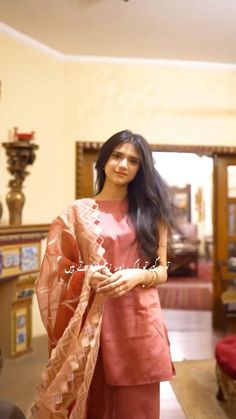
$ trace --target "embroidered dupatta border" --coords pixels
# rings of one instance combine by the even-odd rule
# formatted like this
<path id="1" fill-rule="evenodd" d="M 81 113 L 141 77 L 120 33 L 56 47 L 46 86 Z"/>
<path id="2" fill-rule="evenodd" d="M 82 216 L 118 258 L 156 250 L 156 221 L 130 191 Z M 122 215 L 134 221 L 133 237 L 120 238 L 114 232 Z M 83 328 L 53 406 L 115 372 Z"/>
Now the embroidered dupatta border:
<path id="1" fill-rule="evenodd" d="M 91 294 L 90 281 L 91 271 L 88 270 L 85 275 L 78 305 L 69 323 L 62 336 L 53 350 L 45 370 L 41 377 L 41 382 L 38 388 L 34 404 L 31 410 L 32 414 L 31 418 L 44 419 L 58 419 L 62 418 L 79 419 L 86 419 L 86 408 L 88 392 L 93 375 L 99 350 L 101 325 L 102 321 L 103 302 L 102 297 L 96 296 L 88 310 L 88 305 Z M 103 256 L 105 251 L 102 246 L 103 240 L 101 236 L 101 228 L 98 207 L 95 201 L 91 199 L 82 199 L 74 202 L 73 206 L 68 209 L 67 213 L 61 216 L 61 217 L 78 243 L 78 238 L 79 232 L 75 228 L 78 217 L 83 226 L 83 239 L 89 244 L 90 254 L 87 255 L 87 261 L 97 264 L 105 264 L 106 262 Z M 82 326 L 82 320 L 85 322 Z"/>

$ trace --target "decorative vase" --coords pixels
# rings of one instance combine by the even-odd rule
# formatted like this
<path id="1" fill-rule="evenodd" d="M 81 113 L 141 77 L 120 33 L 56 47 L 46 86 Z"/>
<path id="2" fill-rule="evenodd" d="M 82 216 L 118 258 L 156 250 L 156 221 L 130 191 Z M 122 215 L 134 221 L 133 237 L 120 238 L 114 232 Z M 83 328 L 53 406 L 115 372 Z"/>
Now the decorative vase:
<path id="1" fill-rule="evenodd" d="M 7 157 L 7 168 L 10 173 L 13 177 L 8 184 L 10 191 L 7 193 L 6 200 L 9 211 L 9 225 L 21 225 L 22 221 L 22 212 L 25 201 L 25 196 L 22 191 L 23 185 L 25 178 L 29 173 L 26 169 L 28 165 L 32 165 L 34 162 L 36 157 L 35 153 L 39 146 L 30 142 L 30 141 L 34 139 L 34 132 L 28 133 L 19 133 L 16 127 L 14 131 L 13 141 L 6 143 L 2 144 L 6 151 Z"/>
<path id="2" fill-rule="evenodd" d="M 19 188 L 13 188 L 7 193 L 6 198 L 6 200 L 9 212 L 9 224 L 12 225 L 21 225 L 22 223 L 22 212 L 25 201 L 25 196 L 21 189 Z"/>

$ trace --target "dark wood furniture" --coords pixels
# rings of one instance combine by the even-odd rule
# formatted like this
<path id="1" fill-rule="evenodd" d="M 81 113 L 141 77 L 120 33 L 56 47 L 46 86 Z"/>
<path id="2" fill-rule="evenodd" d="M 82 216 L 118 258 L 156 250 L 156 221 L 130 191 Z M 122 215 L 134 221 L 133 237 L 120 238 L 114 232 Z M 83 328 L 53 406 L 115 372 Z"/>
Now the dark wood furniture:
<path id="1" fill-rule="evenodd" d="M 198 272 L 198 264 L 199 252 L 198 250 L 200 241 L 198 239 L 198 230 L 197 225 L 189 223 L 183 223 L 179 225 L 179 232 L 172 231 L 168 243 L 168 260 L 170 263 L 168 271 L 169 275 L 190 275 L 197 276 Z"/>

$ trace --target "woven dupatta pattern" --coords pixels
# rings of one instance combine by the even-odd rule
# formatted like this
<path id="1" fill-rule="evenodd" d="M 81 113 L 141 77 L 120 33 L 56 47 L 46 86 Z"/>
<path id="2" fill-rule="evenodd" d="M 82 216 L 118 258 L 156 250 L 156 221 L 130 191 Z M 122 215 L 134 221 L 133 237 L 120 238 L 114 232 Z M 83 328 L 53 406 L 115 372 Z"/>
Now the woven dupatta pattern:
<path id="1" fill-rule="evenodd" d="M 103 298 L 94 294 L 90 287 L 91 270 L 90 265 L 103 265 L 107 262 L 103 259 L 104 250 L 102 246 L 101 229 L 97 204 L 91 199 L 82 199 L 75 202 L 66 213 L 60 216 L 60 224 L 63 228 L 51 230 L 53 234 L 49 234 L 48 244 L 45 256 L 46 264 L 42 269 L 37 284 L 37 289 L 42 318 L 50 333 L 56 322 L 58 307 L 65 306 L 71 310 L 75 307 L 68 324 L 53 350 L 45 370 L 41 377 L 41 382 L 37 390 L 34 404 L 31 410 L 31 418 L 44 419 L 58 419 L 62 418 L 79 419 L 86 419 L 86 407 L 89 388 L 93 375 L 99 350 L 103 305 Z M 80 250 L 79 257 L 83 252 L 83 261 L 88 265 L 84 270 L 84 276 L 81 291 L 77 301 L 67 292 L 71 285 L 71 281 L 76 280 L 78 276 L 78 270 L 73 273 L 67 283 L 60 275 L 59 265 L 64 266 L 62 238 L 62 233 L 72 240 L 71 246 L 77 245 Z M 46 302 L 51 302 L 52 307 L 48 308 Z M 47 272 L 50 279 L 47 286 Z M 53 260 L 50 266 L 50 256 Z M 49 300 L 52 294 L 53 299 Z"/>

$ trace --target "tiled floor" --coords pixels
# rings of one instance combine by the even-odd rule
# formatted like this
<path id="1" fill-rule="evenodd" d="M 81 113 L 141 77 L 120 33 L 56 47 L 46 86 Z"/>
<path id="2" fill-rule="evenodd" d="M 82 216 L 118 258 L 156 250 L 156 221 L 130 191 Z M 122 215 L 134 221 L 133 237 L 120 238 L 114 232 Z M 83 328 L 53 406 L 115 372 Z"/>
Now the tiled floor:
<path id="1" fill-rule="evenodd" d="M 184 359 L 206 359 L 214 356 L 214 349 L 216 341 L 221 337 L 212 330 L 211 322 L 212 320 L 210 311 L 162 310 L 168 327 L 171 346 L 172 357 L 173 361 L 180 361 Z M 185 416 L 177 400 L 170 384 L 168 383 L 161 383 L 161 419 L 184 419 Z"/>

